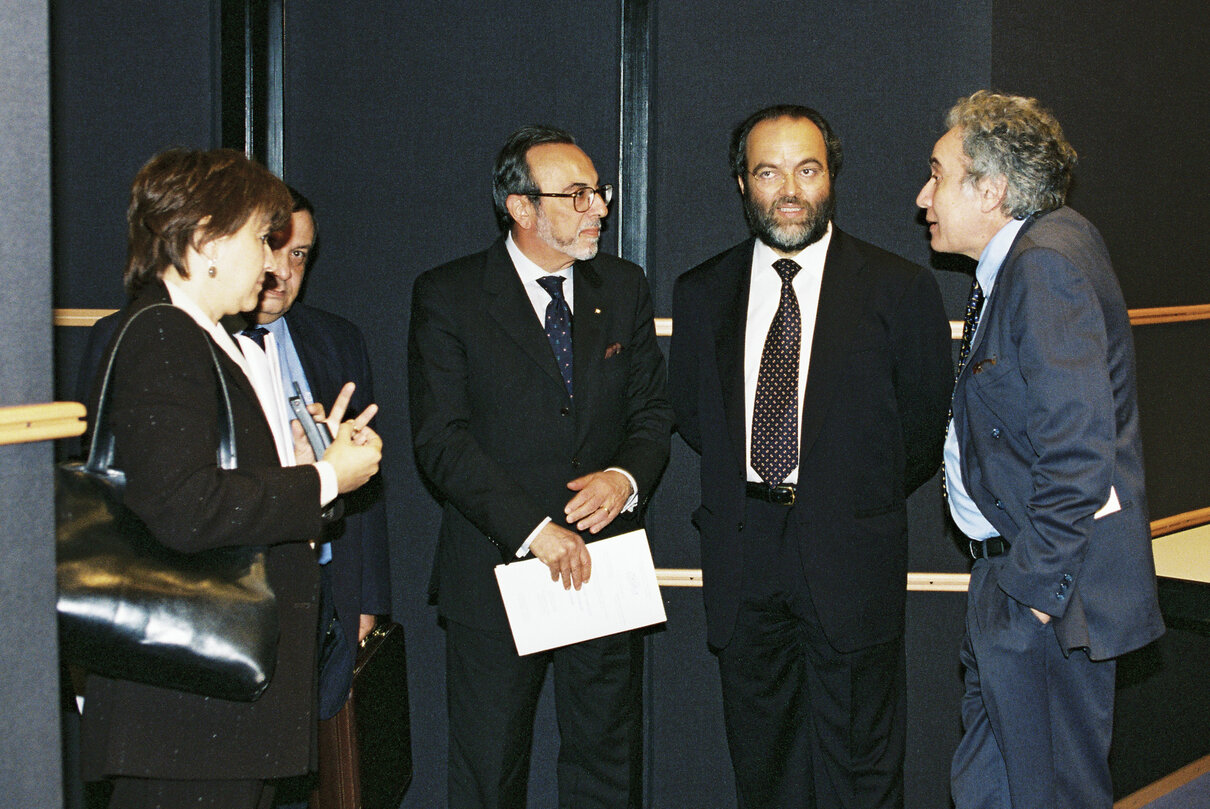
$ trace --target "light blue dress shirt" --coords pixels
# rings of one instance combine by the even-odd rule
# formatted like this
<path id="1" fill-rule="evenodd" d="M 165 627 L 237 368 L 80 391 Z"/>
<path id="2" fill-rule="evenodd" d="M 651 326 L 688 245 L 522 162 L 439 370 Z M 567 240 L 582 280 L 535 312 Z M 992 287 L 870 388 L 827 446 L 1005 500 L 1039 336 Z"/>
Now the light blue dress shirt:
<path id="1" fill-rule="evenodd" d="M 287 413 L 292 413 L 288 400 L 294 393 L 294 383 L 297 382 L 302 392 L 304 403 L 309 405 L 315 402 L 284 316 L 263 326 L 274 335 L 277 347 L 279 364 L 282 377 L 283 387 L 287 401 L 285 404 Z M 323 543 L 318 546 L 318 556 L 319 564 L 324 565 L 330 562 L 332 557 L 330 543 Z M 326 408 L 329 403 L 324 403 Z"/>
<path id="2" fill-rule="evenodd" d="M 983 540 L 999 535 L 997 531 L 981 512 L 967 490 L 961 476 L 961 461 L 958 438 L 952 418 L 948 426 L 944 450 L 944 466 L 949 509 L 955 523 L 968 538 Z M 993 301 L 992 295 L 999 270 L 1026 219 L 1013 219 L 1002 227 L 985 247 L 980 257 L 975 274 L 984 295 L 984 301 L 976 334 L 982 328 Z"/>

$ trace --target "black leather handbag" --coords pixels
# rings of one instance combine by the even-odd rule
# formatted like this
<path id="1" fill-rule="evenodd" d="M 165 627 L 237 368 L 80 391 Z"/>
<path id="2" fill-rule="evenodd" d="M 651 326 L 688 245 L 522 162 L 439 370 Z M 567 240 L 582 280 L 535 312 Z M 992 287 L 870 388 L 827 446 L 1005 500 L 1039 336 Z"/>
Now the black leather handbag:
<path id="1" fill-rule="evenodd" d="M 56 475 L 58 617 L 63 658 L 98 675 L 230 700 L 253 701 L 263 693 L 273 674 L 279 630 L 275 597 L 267 578 L 264 547 L 229 547 L 194 553 L 180 553 L 159 543 L 136 515 L 123 505 L 125 474 L 112 466 L 115 443 L 106 419 L 112 371 L 122 338 L 139 311 L 117 337 L 105 370 L 87 461 L 59 464 Z M 217 381 L 220 442 L 217 461 L 223 469 L 236 469 L 235 431 L 226 384 L 214 347 L 210 346 Z"/>

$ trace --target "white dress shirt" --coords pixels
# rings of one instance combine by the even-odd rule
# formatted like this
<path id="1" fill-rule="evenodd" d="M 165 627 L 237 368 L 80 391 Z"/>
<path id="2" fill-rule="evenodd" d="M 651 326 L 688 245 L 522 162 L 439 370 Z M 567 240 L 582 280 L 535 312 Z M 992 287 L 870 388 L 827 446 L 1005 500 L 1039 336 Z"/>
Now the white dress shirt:
<path id="1" fill-rule="evenodd" d="M 564 269 L 551 273 L 540 267 L 526 256 L 516 244 L 510 232 L 505 238 L 505 245 L 515 269 L 540 323 L 545 330 L 545 314 L 552 297 L 539 283 L 537 279 L 553 275 L 568 279 L 563 284 L 563 294 L 570 311 L 574 317 L 574 285 L 573 274 L 574 264 Z M 638 504 L 637 482 L 629 472 L 619 467 L 611 467 L 604 471 L 617 471 L 626 478 L 630 487 L 630 494 L 621 511 L 632 511 Z M 552 519 L 549 515 L 531 532 L 516 553 L 518 558 L 526 555 L 533 540 Z"/>
<path id="2" fill-rule="evenodd" d="M 766 337 L 777 310 L 781 295 L 782 279 L 772 265 L 782 257 L 758 238 L 754 247 L 744 343 L 744 375 L 747 481 L 761 482 L 761 478 L 751 466 L 752 424 L 760 363 Z M 795 422 L 801 429 L 802 405 L 806 386 L 824 266 L 832 232 L 830 223 L 824 236 L 795 255 L 788 257 L 802 267 L 792 281 L 792 287 L 797 298 L 801 317 L 801 336 L 797 402 L 798 416 Z M 798 465 L 783 480 L 790 485 L 798 481 Z"/>

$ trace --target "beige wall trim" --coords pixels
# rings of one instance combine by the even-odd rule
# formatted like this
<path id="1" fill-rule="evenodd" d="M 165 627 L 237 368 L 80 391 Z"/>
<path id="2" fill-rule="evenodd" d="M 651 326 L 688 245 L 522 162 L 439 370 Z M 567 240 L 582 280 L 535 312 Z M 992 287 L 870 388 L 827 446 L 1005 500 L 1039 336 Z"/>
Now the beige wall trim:
<path id="1" fill-rule="evenodd" d="M 968 589 L 969 574 L 961 573 L 909 573 L 907 577 L 907 591 L 964 592 Z M 658 585 L 665 587 L 702 587 L 702 572 L 698 569 L 656 569 Z"/>
<path id="2" fill-rule="evenodd" d="M 1145 308 L 1129 310 L 1132 325 L 1144 325 L 1206 319 L 1210 319 L 1210 304 L 1171 307 Z M 99 319 L 115 311 L 111 309 L 54 309 L 54 326 L 91 326 Z M 654 318 L 657 337 L 671 337 L 673 329 L 672 318 Z M 949 322 L 952 340 L 961 340 L 964 321 L 955 320 Z"/>
<path id="3" fill-rule="evenodd" d="M 1145 325 L 1210 319 L 1210 304 L 1130 309 L 1129 314 L 1132 325 Z"/>
<path id="4" fill-rule="evenodd" d="M 58 326 L 90 327 L 99 319 L 116 311 L 115 309 L 53 309 L 53 325 Z"/>
<path id="5" fill-rule="evenodd" d="M 1151 535 L 1153 539 L 1187 529 L 1210 523 L 1210 507 L 1191 511 L 1152 521 L 1150 525 Z"/>
<path id="6" fill-rule="evenodd" d="M 1210 304 L 1181 306 L 1133 309 L 1129 310 L 1131 324 L 1136 326 L 1210 319 Z M 654 318 L 657 337 L 671 337 L 673 329 L 672 318 Z M 949 322 L 952 340 L 961 340 L 964 321 L 954 320 Z M 75 325 L 73 324 L 56 324 L 60 325 Z"/>
<path id="7" fill-rule="evenodd" d="M 85 417 L 86 411 L 84 404 L 73 402 L 56 402 L 52 403 L 6 407 L 0 408 L 0 445 L 33 442 L 81 435 L 86 429 Z"/>
<path id="8" fill-rule="evenodd" d="M 1210 756 L 1206 756 L 1185 766 L 1173 773 L 1134 793 L 1114 803 L 1113 809 L 1142 809 L 1158 799 L 1195 780 L 1210 772 Z"/>

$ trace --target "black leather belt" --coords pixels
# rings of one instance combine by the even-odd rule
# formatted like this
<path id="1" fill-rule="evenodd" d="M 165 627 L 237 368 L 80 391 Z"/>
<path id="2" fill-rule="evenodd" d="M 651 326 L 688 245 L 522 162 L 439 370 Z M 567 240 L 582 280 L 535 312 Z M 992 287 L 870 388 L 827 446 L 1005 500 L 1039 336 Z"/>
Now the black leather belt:
<path id="1" fill-rule="evenodd" d="M 746 490 L 747 496 L 777 505 L 790 506 L 794 505 L 796 501 L 796 487 L 792 484 L 771 485 L 766 483 L 760 483 L 748 482 Z"/>
<path id="2" fill-rule="evenodd" d="M 973 559 L 988 558 L 996 557 L 1007 553 L 1010 547 L 1009 543 L 1001 537 L 996 536 L 983 540 L 970 540 L 968 544 L 968 549 Z"/>

